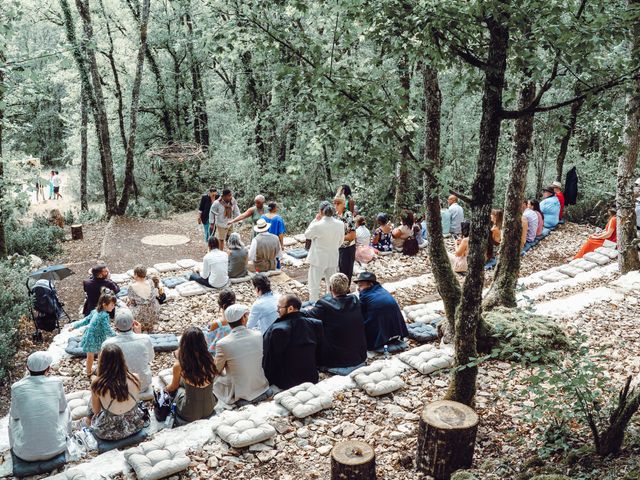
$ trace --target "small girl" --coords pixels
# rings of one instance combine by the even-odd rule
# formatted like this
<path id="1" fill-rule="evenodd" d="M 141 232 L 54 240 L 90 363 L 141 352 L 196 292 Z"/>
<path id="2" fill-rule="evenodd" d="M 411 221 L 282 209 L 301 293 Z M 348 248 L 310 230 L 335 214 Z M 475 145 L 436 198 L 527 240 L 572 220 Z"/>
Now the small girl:
<path id="1" fill-rule="evenodd" d="M 116 305 L 116 296 L 109 292 L 103 292 L 99 298 L 97 306 L 87 317 L 82 320 L 72 323 L 70 329 L 73 330 L 88 325 L 82 336 L 81 345 L 82 349 L 87 355 L 87 361 L 86 370 L 87 376 L 92 376 L 94 356 L 99 353 L 103 343 L 108 337 L 116 336 L 110 325 L 110 319 L 109 315 L 114 309 Z"/>
<path id="2" fill-rule="evenodd" d="M 166 294 L 164 291 L 164 287 L 160 280 L 159 276 L 155 275 L 154 275 L 150 277 L 152 281 L 154 286 L 158 293 L 157 298 L 159 304 L 161 304 L 165 303 L 166 299 Z"/>
<path id="3" fill-rule="evenodd" d="M 356 227 L 356 262 L 367 264 L 375 257 L 375 250 L 370 246 L 371 240 L 371 233 L 366 226 L 366 218 L 359 214 L 355 219 Z"/>

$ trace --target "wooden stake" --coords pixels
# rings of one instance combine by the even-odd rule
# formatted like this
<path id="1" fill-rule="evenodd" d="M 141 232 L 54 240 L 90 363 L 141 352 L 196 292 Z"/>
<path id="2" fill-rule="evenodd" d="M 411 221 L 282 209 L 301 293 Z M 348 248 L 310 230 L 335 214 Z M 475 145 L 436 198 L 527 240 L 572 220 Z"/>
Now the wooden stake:
<path id="1" fill-rule="evenodd" d="M 416 465 L 419 470 L 433 477 L 437 480 L 449 480 L 452 473 L 459 469 L 471 468 L 473 458 L 476 436 L 479 420 L 478 415 L 469 407 L 460 403 L 446 400 L 442 400 L 431 403 L 424 408 L 419 425 L 418 442 Z"/>
<path id="2" fill-rule="evenodd" d="M 365 442 L 354 440 L 347 440 L 339 443 L 335 445 L 331 453 L 331 480 L 376 480 L 375 463 L 375 454 L 373 448 Z"/>

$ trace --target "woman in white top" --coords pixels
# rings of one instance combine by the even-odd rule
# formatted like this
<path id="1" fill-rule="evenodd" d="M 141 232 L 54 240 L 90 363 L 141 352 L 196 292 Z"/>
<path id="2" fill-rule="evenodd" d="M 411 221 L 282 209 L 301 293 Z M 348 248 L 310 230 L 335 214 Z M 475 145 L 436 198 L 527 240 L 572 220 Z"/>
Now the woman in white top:
<path id="1" fill-rule="evenodd" d="M 402 251 L 403 246 L 406 239 L 413 235 L 413 225 L 415 222 L 413 213 L 410 211 L 405 211 L 402 216 L 401 225 L 392 231 L 392 240 L 393 246 L 396 251 Z"/>
<path id="2" fill-rule="evenodd" d="M 366 220 L 364 216 L 359 215 L 355 218 L 356 228 L 356 261 L 360 263 L 369 263 L 375 256 L 375 251 L 371 245 L 371 232 L 366 226 Z"/>
<path id="3" fill-rule="evenodd" d="M 190 275 L 189 280 L 195 281 L 207 287 L 219 289 L 228 285 L 229 281 L 228 269 L 229 263 L 229 258 L 227 253 L 219 249 L 219 240 L 213 236 L 209 236 L 208 243 L 209 252 L 204 256 L 202 269 L 200 273 L 194 273 Z"/>
<path id="4" fill-rule="evenodd" d="M 117 344 L 106 344 L 102 350 L 99 358 L 98 373 L 91 385 L 91 408 L 93 415 L 91 422 L 93 433 L 97 438 L 107 440 L 118 440 L 133 435 L 143 428 L 145 420 L 144 415 L 138 404 L 138 398 L 140 390 L 140 384 L 138 376 L 129 372 L 122 351 Z"/>
<path id="5" fill-rule="evenodd" d="M 134 281 L 128 290 L 128 305 L 132 313 L 134 318 L 141 326 L 141 330 L 146 333 L 153 333 L 155 323 L 159 321 L 160 305 L 158 299 L 158 291 L 152 280 L 147 279 L 147 269 L 142 265 L 138 265 L 134 267 Z"/>

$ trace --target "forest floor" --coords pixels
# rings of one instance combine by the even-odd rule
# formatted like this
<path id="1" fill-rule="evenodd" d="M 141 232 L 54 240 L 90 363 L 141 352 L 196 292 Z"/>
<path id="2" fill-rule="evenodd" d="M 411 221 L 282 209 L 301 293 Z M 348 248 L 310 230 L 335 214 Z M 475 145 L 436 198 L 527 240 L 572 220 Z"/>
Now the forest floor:
<path id="1" fill-rule="evenodd" d="M 172 478 L 290 479 L 327 478 L 329 469 L 328 446 L 347 438 L 361 438 L 375 446 L 379 479 L 426 478 L 415 472 L 412 461 L 416 447 L 418 418 L 424 403 L 443 397 L 449 376 L 444 371 L 424 376 L 411 369 L 402 374 L 407 386 L 398 392 L 373 399 L 357 389 L 342 390 L 334 395 L 334 407 L 301 421 L 289 416 L 274 419 L 278 432 L 272 443 L 255 448 L 237 450 L 216 442 L 188 452 L 193 461 L 189 470 Z M 528 370 L 515 363 L 489 360 L 480 367 L 476 408 L 481 418 L 474 467 L 480 479 L 525 479 L 540 471 L 569 474 L 574 479 L 640 479 L 640 420 L 632 420 L 623 454 L 614 459 L 601 459 L 588 453 L 570 456 L 557 455 L 543 461 L 538 458 L 539 439 L 523 415 L 525 399 L 520 393 Z M 106 261 L 112 273 L 124 273 L 138 263 L 149 265 L 189 258 L 199 261 L 206 251 L 200 228 L 191 213 L 173 216 L 167 220 L 121 219 L 84 226 L 84 240 L 63 243 L 63 253 L 53 263 L 66 263 L 76 274 L 58 283 L 58 291 L 72 319 L 76 319 L 83 300 L 82 281 L 96 260 Z M 604 348 L 604 363 L 610 376 L 620 383 L 625 375 L 637 375 L 640 370 L 640 333 L 637 319 L 640 314 L 640 299 L 633 294 L 621 299 L 601 301 L 558 319 L 559 325 L 570 335 L 585 333 L 592 344 Z M 368 266 L 384 283 L 402 280 L 394 294 L 401 306 L 438 300 L 425 250 L 417 257 L 411 258 L 395 255 L 378 259 Z M 590 230 L 588 226 L 565 224 L 523 258 L 522 277 L 565 263 L 577 250 Z M 205 325 L 219 313 L 214 296 L 207 294 L 169 303 L 163 306 L 157 331 L 179 333 L 190 325 Z M 66 392 L 88 389 L 89 383 L 83 373 L 83 360 L 64 356 L 55 367 L 56 373 L 63 377 Z M 560 288 L 539 296 L 537 304 L 563 298 L 570 304 L 595 287 L 616 278 L 618 274 L 608 274 L 588 283 Z M 306 267 L 283 267 L 283 274 L 271 278 L 277 292 L 294 291 L 306 300 Z M 24 320 L 21 326 L 26 335 L 17 358 L 16 378 L 20 376 L 28 353 L 47 346 L 52 337 L 47 335 L 44 345 L 35 345 L 28 339 L 32 328 L 30 321 Z M 151 234 L 177 234 L 186 236 L 191 240 L 182 246 L 162 247 L 145 245 L 139 240 Z M 256 296 L 248 283 L 233 285 L 239 302 L 251 304 Z M 152 369 L 155 373 L 173 364 L 171 353 L 157 354 Z M 0 405 L 8 406 L 8 389 L 3 389 Z M 576 441 L 576 446 L 589 444 L 582 435 Z M 248 243 L 250 229 L 243 227 L 242 233 Z M 487 283 L 491 281 L 492 272 L 487 272 Z M 404 283 L 408 279 L 417 279 L 412 284 Z"/>

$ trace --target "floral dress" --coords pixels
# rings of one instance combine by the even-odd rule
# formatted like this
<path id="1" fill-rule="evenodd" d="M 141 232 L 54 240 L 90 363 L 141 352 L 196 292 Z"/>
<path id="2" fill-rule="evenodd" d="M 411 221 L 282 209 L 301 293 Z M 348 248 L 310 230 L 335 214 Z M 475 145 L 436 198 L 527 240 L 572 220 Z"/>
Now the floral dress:
<path id="1" fill-rule="evenodd" d="M 374 231 L 374 237 L 378 236 L 378 242 L 372 246 L 380 252 L 391 252 L 393 249 L 392 237 L 391 230 L 387 233 L 384 232 L 380 226 Z"/>
<path id="2" fill-rule="evenodd" d="M 110 325 L 110 319 L 109 314 L 105 311 L 97 311 L 95 308 L 88 316 L 83 319 L 72 324 L 74 328 L 79 328 L 88 325 L 82 336 L 81 345 L 83 352 L 88 353 L 98 353 L 101 349 L 103 343 L 106 339 L 116 335 Z"/>
<path id="3" fill-rule="evenodd" d="M 149 333 L 153 332 L 155 323 L 159 320 L 159 315 L 160 305 L 157 298 L 159 293 L 153 284 L 149 279 L 150 294 L 148 298 L 144 298 L 137 293 L 133 287 L 133 286 L 128 289 L 128 304 L 134 317 L 134 319 L 140 323 L 142 331 Z"/>
<path id="4" fill-rule="evenodd" d="M 216 345 L 219 340 L 227 335 L 231 332 L 231 327 L 225 322 L 218 320 L 214 320 L 209 328 L 205 333 L 205 338 L 207 343 L 208 349 L 211 354 L 215 356 L 216 352 Z"/>

